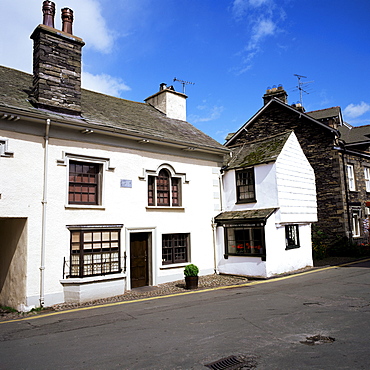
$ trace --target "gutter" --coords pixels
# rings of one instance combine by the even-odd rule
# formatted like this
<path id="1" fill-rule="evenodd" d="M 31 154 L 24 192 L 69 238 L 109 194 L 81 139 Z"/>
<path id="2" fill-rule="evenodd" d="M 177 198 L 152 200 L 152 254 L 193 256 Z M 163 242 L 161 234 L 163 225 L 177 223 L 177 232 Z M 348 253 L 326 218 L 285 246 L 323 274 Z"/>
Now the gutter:
<path id="1" fill-rule="evenodd" d="M 196 144 L 193 142 L 183 142 L 175 140 L 170 140 L 145 133 L 143 133 L 132 131 L 116 126 L 106 126 L 102 124 L 87 121 L 86 118 L 79 118 L 75 117 L 70 119 L 69 120 L 52 113 L 45 111 L 44 115 L 39 112 L 35 113 L 8 107 L 0 107 L 0 116 L 11 114 L 17 117 L 15 120 L 30 120 L 36 122 L 45 122 L 45 116 L 52 116 L 54 126 L 68 127 L 76 130 L 89 129 L 96 133 L 121 137 L 136 141 L 141 141 L 144 139 L 146 144 L 147 143 L 173 147 L 185 150 L 222 155 L 227 154 L 230 150 L 220 144 L 219 148 L 206 145 Z"/>
<path id="2" fill-rule="evenodd" d="M 42 210 L 42 223 L 41 246 L 41 251 L 40 274 L 40 296 L 39 300 L 40 304 L 40 308 L 44 306 L 44 283 L 45 279 L 44 275 L 45 267 L 45 260 L 46 238 L 46 222 L 47 200 L 47 188 L 48 182 L 47 184 L 48 176 L 48 159 L 49 133 L 51 124 L 50 119 L 46 119 L 46 124 L 44 142 L 44 166 L 43 187 Z"/>

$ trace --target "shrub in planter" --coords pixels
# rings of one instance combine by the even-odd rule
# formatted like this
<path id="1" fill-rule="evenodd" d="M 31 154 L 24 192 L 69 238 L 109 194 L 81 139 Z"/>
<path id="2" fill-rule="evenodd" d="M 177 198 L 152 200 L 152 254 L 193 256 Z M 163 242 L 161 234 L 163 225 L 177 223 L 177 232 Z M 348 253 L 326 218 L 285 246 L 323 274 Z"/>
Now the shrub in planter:
<path id="1" fill-rule="evenodd" d="M 185 266 L 184 272 L 186 285 L 186 289 L 196 289 L 198 286 L 198 276 L 199 270 L 197 266 L 193 264 L 192 264 Z"/>

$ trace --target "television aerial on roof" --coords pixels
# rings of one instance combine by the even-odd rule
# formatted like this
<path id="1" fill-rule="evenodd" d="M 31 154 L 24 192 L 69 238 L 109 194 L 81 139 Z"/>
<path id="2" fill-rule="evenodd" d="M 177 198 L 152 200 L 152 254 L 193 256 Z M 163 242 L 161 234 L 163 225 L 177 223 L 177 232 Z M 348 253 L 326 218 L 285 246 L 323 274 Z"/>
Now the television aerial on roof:
<path id="1" fill-rule="evenodd" d="M 185 85 L 194 85 L 195 83 L 182 80 L 178 79 L 175 77 L 173 80 L 175 83 L 176 81 L 181 83 L 183 86 L 183 94 L 185 94 Z"/>
<path id="2" fill-rule="evenodd" d="M 315 81 L 311 81 L 303 82 L 300 80 L 303 78 L 307 78 L 307 77 L 302 75 L 296 74 L 293 75 L 296 76 L 298 80 L 298 86 L 296 86 L 299 91 L 300 95 L 300 99 L 299 102 L 303 107 L 303 99 L 302 95 L 303 92 L 307 94 L 309 94 L 310 93 L 303 89 L 303 85 L 304 87 L 305 85 L 313 82 Z"/>

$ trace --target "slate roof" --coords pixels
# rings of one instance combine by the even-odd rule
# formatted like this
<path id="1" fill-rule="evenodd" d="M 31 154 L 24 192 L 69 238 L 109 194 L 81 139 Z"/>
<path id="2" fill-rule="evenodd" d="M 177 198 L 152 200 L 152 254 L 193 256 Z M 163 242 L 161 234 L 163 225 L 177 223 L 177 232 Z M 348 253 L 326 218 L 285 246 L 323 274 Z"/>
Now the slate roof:
<path id="1" fill-rule="evenodd" d="M 321 120 L 322 119 L 336 117 L 341 117 L 341 110 L 339 106 L 335 106 L 337 107 L 333 107 L 319 110 L 314 111 L 306 112 L 306 114 L 317 120 Z"/>
<path id="2" fill-rule="evenodd" d="M 28 100 L 32 85 L 32 75 L 6 67 L 0 66 L 0 107 L 15 109 L 21 114 L 39 115 L 60 121 L 73 121 L 95 129 L 99 128 L 103 130 L 118 132 L 135 137 L 141 137 L 160 141 L 173 143 L 187 147 L 198 148 L 224 153 L 228 151 L 225 147 L 189 123 L 184 121 L 167 118 L 163 113 L 148 104 L 126 100 L 83 89 L 81 93 L 82 117 L 76 117 L 35 108 Z"/>
<path id="3" fill-rule="evenodd" d="M 362 126 L 348 128 L 347 126 L 340 126 L 339 130 L 341 134 L 341 138 L 345 143 L 349 145 L 353 144 L 368 143 L 370 142 L 370 125 L 366 125 Z"/>
<path id="4" fill-rule="evenodd" d="M 228 157 L 228 163 L 225 163 L 225 169 L 227 170 L 246 167 L 275 161 L 281 152 L 292 131 L 287 131 L 287 132 L 269 137 L 267 138 L 249 142 L 242 146 L 236 147 L 232 149 L 232 156 L 230 160 Z"/>
<path id="5" fill-rule="evenodd" d="M 268 208 L 266 209 L 256 209 L 236 211 L 228 211 L 221 213 L 215 217 L 215 222 L 219 223 L 227 221 L 229 222 L 232 221 L 259 220 L 264 221 L 268 219 L 278 208 Z"/>

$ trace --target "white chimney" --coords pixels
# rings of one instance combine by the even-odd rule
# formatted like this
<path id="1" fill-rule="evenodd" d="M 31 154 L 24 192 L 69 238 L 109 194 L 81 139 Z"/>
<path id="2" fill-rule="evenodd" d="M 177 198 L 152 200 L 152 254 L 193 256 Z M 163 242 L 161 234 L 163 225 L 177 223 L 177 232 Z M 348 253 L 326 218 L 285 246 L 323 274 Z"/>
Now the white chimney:
<path id="1" fill-rule="evenodd" d="M 144 100 L 145 102 L 153 106 L 157 109 L 162 112 L 169 118 L 177 119 L 179 120 L 186 121 L 186 103 L 187 95 L 182 93 L 176 92 L 172 86 L 167 87 L 163 82 L 160 86 L 160 91 Z"/>

